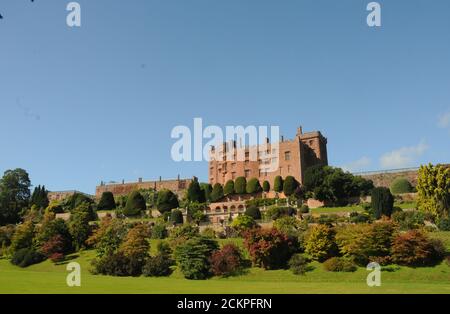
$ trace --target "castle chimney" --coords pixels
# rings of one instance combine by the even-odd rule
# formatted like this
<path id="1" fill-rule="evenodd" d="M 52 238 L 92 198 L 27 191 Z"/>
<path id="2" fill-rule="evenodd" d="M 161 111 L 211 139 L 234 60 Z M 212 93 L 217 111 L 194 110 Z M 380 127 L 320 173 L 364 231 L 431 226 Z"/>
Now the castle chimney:
<path id="1" fill-rule="evenodd" d="M 162 177 L 160 175 L 159 177 L 159 181 L 161 182 L 162 181 Z"/>
<path id="2" fill-rule="evenodd" d="M 125 184 L 125 180 L 123 178 L 122 180 L 122 184 Z"/>
<path id="3" fill-rule="evenodd" d="M 297 136 L 301 136 L 303 133 L 302 126 L 299 126 L 297 129 Z"/>
<path id="4" fill-rule="evenodd" d="M 270 142 L 268 137 L 266 137 L 266 143 L 268 144 Z"/>
<path id="5" fill-rule="evenodd" d="M 180 181 L 180 175 L 178 173 L 177 177 L 177 181 Z"/>
<path id="6" fill-rule="evenodd" d="M 142 183 L 142 178 L 138 178 L 138 182 L 141 183 Z"/>
<path id="7" fill-rule="evenodd" d="M 284 142 L 284 136 L 282 134 L 281 138 L 281 142 Z"/>

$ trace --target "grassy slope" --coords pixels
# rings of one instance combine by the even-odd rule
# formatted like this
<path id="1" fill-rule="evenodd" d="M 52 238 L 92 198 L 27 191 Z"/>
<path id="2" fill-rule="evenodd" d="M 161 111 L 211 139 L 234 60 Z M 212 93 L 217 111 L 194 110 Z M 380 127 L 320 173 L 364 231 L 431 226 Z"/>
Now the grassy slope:
<path id="1" fill-rule="evenodd" d="M 168 278 L 123 278 L 92 275 L 88 272 L 90 260 L 95 257 L 95 251 L 86 251 L 74 256 L 73 261 L 80 262 L 82 274 L 82 287 L 69 288 L 66 284 L 66 264 L 56 265 L 48 261 L 22 269 L 12 265 L 7 260 L 0 260 L 0 293 L 215 293 L 219 294 L 228 293 L 450 293 L 450 268 L 445 262 L 435 267 L 414 269 L 405 267 L 393 272 L 382 272 L 382 287 L 369 288 L 365 282 L 368 271 L 360 267 L 355 273 L 335 273 L 325 272 L 320 264 L 314 262 L 315 269 L 304 276 L 295 276 L 288 270 L 266 271 L 253 267 L 246 275 L 226 279 L 222 278 L 215 278 L 204 281 L 191 281 L 184 279 L 180 273 L 176 271 Z M 450 232 L 437 232 L 430 235 L 443 239 L 450 251 Z M 228 240 L 220 240 L 221 244 L 228 242 L 242 243 L 242 239 L 232 239 Z M 152 241 L 152 251 L 155 251 L 157 241 Z"/>

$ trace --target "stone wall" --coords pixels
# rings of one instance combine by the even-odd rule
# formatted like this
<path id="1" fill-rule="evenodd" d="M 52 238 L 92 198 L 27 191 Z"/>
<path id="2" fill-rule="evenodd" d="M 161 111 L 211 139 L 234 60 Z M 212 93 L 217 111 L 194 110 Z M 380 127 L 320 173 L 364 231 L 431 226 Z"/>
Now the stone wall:
<path id="1" fill-rule="evenodd" d="M 168 189 L 181 196 L 188 187 L 192 179 L 176 179 L 172 180 L 145 181 L 140 180 L 137 182 L 126 183 L 102 184 L 96 187 L 96 197 L 97 199 L 101 197 L 102 193 L 107 191 L 112 192 L 115 196 L 124 195 L 128 194 L 134 190 L 147 189 L 156 189 L 154 190 Z"/>
<path id="2" fill-rule="evenodd" d="M 392 171 L 372 173 L 365 173 L 357 174 L 362 177 L 373 181 L 376 187 L 390 187 L 391 183 L 398 178 L 404 178 L 408 180 L 413 186 L 417 186 L 418 173 L 418 169 L 411 170 L 404 170 Z"/>

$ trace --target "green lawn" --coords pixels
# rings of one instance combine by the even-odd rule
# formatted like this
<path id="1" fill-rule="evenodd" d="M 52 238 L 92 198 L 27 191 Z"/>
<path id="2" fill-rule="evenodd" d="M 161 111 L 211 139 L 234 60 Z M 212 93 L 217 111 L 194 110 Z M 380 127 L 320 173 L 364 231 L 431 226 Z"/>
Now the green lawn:
<path id="1" fill-rule="evenodd" d="M 95 251 L 83 251 L 72 260 L 80 263 L 82 275 L 82 286 L 71 288 L 66 285 L 66 265 L 55 265 L 48 261 L 22 269 L 12 265 L 6 260 L 0 260 L 0 293 L 173 293 L 212 293 L 216 294 L 237 293 L 384 293 L 450 293 L 450 267 L 444 262 L 436 267 L 416 268 L 403 267 L 393 272 L 382 271 L 382 286 L 370 288 L 366 285 L 366 277 L 369 272 L 363 268 L 359 268 L 355 273 L 332 273 L 324 271 L 321 264 L 313 263 L 315 269 L 304 276 L 295 276 L 288 270 L 265 271 L 257 268 L 250 269 L 247 274 L 238 277 L 226 278 L 214 278 L 203 281 L 192 281 L 184 279 L 180 273 L 176 271 L 168 278 L 122 278 L 106 276 L 94 276 L 89 273 L 89 263 L 95 256 Z M 430 235 L 443 239 L 450 250 L 450 232 L 437 232 Z M 219 240 L 221 244 L 231 242 L 242 245 L 242 239 Z M 157 240 L 151 242 L 153 253 L 156 247 Z"/>

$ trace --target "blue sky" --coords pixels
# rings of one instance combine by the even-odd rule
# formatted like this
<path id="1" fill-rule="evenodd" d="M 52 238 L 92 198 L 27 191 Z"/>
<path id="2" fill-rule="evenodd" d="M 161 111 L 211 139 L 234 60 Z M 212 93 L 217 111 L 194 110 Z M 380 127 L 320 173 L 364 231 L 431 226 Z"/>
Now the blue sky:
<path id="1" fill-rule="evenodd" d="M 279 125 L 284 137 L 293 137 L 299 124 L 306 130 L 320 130 L 328 139 L 329 162 L 356 171 L 415 166 L 428 162 L 450 162 L 450 2 L 446 0 L 422 1 L 417 0 L 379 1 L 382 7 L 382 28 L 369 28 L 366 23 L 366 6 L 370 1 L 276 0 L 89 0 L 79 1 L 82 11 L 80 29 L 66 26 L 66 1 L 60 0 L 1 0 L 0 8 L 0 80 L 0 171 L 20 167 L 29 171 L 33 185 L 44 184 L 51 190 L 77 189 L 92 194 L 99 181 L 168 178 L 197 176 L 207 181 L 207 165 L 203 162 L 173 162 L 169 151 L 174 143 L 169 134 L 176 125 L 192 126 L 194 117 L 202 117 L 205 125 Z"/>

